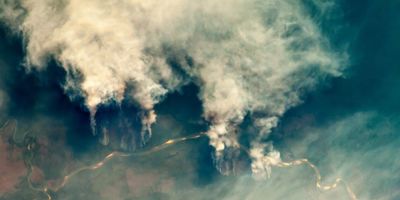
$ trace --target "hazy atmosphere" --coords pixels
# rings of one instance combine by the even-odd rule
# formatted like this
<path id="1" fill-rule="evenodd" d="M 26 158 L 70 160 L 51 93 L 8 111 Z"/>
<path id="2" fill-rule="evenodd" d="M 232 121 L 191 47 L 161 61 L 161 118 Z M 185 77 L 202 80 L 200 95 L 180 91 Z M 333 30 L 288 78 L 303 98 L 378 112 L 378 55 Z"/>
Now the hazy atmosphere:
<path id="1" fill-rule="evenodd" d="M 0 0 L 0 200 L 87 200 L 174 199 L 273 200 L 400 200 L 400 160 L 397 156 L 400 146 L 400 92 L 400 13 L 400 2 L 395 0 L 207 0 L 201 1 L 179 0 L 149 1 L 127 0 Z"/>

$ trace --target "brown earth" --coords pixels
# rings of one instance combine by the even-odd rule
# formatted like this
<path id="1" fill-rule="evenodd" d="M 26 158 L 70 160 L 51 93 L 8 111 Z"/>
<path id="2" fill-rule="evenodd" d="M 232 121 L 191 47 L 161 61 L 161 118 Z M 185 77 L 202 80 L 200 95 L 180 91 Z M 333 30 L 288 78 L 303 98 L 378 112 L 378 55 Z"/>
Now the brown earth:
<path id="1" fill-rule="evenodd" d="M 13 149 L 3 138 L 0 138 L 0 196 L 3 196 L 5 193 L 9 193 L 15 191 L 16 187 L 23 177 L 26 175 L 27 171 L 22 158 L 22 151 L 17 149 Z"/>

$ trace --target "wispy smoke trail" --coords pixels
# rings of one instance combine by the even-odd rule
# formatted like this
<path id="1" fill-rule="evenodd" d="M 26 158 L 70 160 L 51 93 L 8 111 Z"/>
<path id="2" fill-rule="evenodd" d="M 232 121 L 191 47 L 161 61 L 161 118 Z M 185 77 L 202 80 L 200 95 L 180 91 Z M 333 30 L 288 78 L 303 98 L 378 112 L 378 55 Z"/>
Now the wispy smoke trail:
<path id="1" fill-rule="evenodd" d="M 154 106 L 169 92 L 174 91 L 188 83 L 195 83 L 200 89 L 199 98 L 203 101 L 204 117 L 211 124 L 208 133 L 210 143 L 215 149 L 215 162 L 220 171 L 228 175 L 234 168 L 234 163 L 229 160 L 237 158 L 238 147 L 238 125 L 242 123 L 245 116 L 249 114 L 258 132 L 251 141 L 252 170 L 257 177 L 268 177 L 270 155 L 280 155 L 269 151 L 270 147 L 263 142 L 268 136 L 286 110 L 300 103 L 302 94 L 316 87 L 317 83 L 329 76 L 340 76 L 341 62 L 337 55 L 331 53 L 325 40 L 314 23 L 305 12 L 300 2 L 292 0 L 269 0 L 265 1 L 253 0 L 207 0 L 199 2 L 184 0 L 149 1 L 129 0 L 118 1 L 112 0 L 60 0 L 26 0 L 19 3 L 3 0 L 1 14 L 4 23 L 23 34 L 26 44 L 26 61 L 28 67 L 39 70 L 45 67 L 49 58 L 54 58 L 67 72 L 67 81 L 64 86 L 71 97 L 78 95 L 84 97 L 86 106 L 91 114 L 92 127 L 95 128 L 95 115 L 99 106 L 113 102 L 120 103 L 125 99 L 134 103 L 142 110 L 142 143 L 151 133 L 151 126 L 156 120 Z"/>

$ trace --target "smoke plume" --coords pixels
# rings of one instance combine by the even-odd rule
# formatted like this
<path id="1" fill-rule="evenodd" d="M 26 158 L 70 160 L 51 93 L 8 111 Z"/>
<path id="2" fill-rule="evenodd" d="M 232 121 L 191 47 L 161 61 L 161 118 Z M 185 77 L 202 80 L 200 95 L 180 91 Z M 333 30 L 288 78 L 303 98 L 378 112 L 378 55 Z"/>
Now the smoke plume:
<path id="1" fill-rule="evenodd" d="M 86 108 L 90 112 L 92 129 L 96 133 L 96 113 L 100 105 L 119 104 L 123 101 L 131 102 L 142 111 L 141 119 L 142 125 L 141 137 L 144 144 L 151 135 L 151 125 L 156 122 L 155 105 L 161 101 L 166 94 L 178 90 L 183 86 L 190 83 L 197 85 L 200 91 L 198 96 L 203 106 L 203 116 L 210 124 L 207 134 L 215 151 L 214 156 L 217 167 L 223 174 L 228 174 L 235 170 L 231 160 L 237 157 L 239 149 L 239 126 L 246 116 L 250 116 L 253 124 L 257 129 L 257 134 L 251 136 L 250 149 L 252 171 L 256 177 L 267 177 L 270 172 L 270 165 L 279 160 L 279 153 L 273 150 L 272 145 L 265 143 L 270 133 L 288 109 L 301 103 L 302 96 L 317 87 L 320 82 L 331 76 L 340 76 L 343 62 L 340 55 L 333 54 L 329 48 L 329 44 L 322 35 L 314 21 L 307 14 L 300 1 L 288 0 L 211 0 L 199 1 L 181 0 L 149 1 L 129 0 L 118 1 L 112 0 L 41 0 L 8 1 L 4 0 L 0 3 L 0 16 L 4 24 L 8 25 L 14 32 L 23 36 L 26 48 L 26 68 L 39 71 L 46 67 L 51 58 L 66 70 L 66 83 L 62 86 L 73 101 L 75 97 L 82 97 Z"/>

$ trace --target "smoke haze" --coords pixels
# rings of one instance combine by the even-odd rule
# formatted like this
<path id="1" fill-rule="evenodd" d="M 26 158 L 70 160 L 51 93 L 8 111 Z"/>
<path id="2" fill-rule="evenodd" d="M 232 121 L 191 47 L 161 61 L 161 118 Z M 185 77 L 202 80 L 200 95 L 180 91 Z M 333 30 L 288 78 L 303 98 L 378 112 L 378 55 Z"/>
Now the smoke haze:
<path id="1" fill-rule="evenodd" d="M 65 153 L 55 153 L 52 158 L 68 160 L 56 162 L 54 172 L 46 175 L 46 180 L 64 174 L 60 169 L 74 158 L 83 159 L 80 164 L 99 159 L 105 150 L 135 151 L 152 146 L 170 138 L 201 132 L 205 132 L 209 139 L 174 147 L 170 162 L 162 159 L 168 151 L 147 159 L 130 160 L 116 165 L 115 175 L 99 175 L 96 180 L 106 180 L 103 185 L 97 185 L 84 190 L 78 185 L 92 185 L 91 179 L 79 178 L 58 195 L 60 199 L 83 198 L 74 196 L 70 192 L 91 194 L 85 199 L 108 198 L 100 195 L 98 191 L 116 182 L 119 176 L 127 177 L 128 188 L 143 188 L 125 193 L 114 190 L 121 195 L 118 199 L 141 197 L 147 199 L 157 198 L 145 195 L 154 190 L 164 199 L 265 199 L 348 199 L 344 187 L 324 193 L 316 190 L 312 172 L 304 167 L 281 169 L 275 167 L 279 162 L 301 158 L 308 158 L 320 167 L 324 182 L 331 183 L 337 176 L 345 179 L 360 199 L 396 199 L 399 178 L 394 174 L 400 166 L 395 158 L 398 124 L 398 63 L 395 53 L 400 47 L 396 34 L 400 24 L 395 20 L 395 10 L 400 4 L 391 1 L 386 5 L 369 0 L 359 7 L 360 2 L 306 0 L 302 1 L 286 0 L 229 0 L 196 2 L 187 0 L 146 1 L 132 0 L 115 1 L 40 0 L 0 0 L 0 18 L 2 25 L 0 72 L 0 119 L 13 118 L 18 120 L 18 138 L 24 138 L 24 132 L 29 129 L 34 136 L 51 138 L 41 144 L 51 151 L 52 145 L 67 146 Z M 174 170 L 183 165 L 188 179 L 181 178 Z M 147 180 L 149 185 L 157 185 L 157 189 L 135 183 L 132 179 Z M 47 135 L 39 132 L 55 132 Z M 190 160 L 182 165 L 181 160 Z"/>
<path id="2" fill-rule="evenodd" d="M 314 23 L 304 11 L 301 4 L 294 1 L 206 1 L 199 3 L 184 0 L 159 2 L 123 1 L 23 1 L 14 7 L 21 16 L 5 15 L 6 22 L 18 27 L 26 42 L 26 66 L 40 71 L 46 66 L 50 58 L 54 58 L 66 71 L 66 81 L 63 86 L 70 97 L 81 96 L 91 115 L 92 131 L 96 133 L 96 113 L 99 106 L 113 102 L 120 104 L 125 99 L 134 103 L 143 111 L 142 118 L 141 143 L 145 143 L 151 135 L 151 125 L 157 120 L 153 108 L 167 93 L 179 90 L 184 84 L 195 83 L 200 89 L 199 97 L 202 101 L 204 118 L 211 123 L 208 133 L 210 143 L 215 149 L 215 156 L 217 167 L 222 173 L 229 173 L 234 168 L 223 161 L 225 156 L 232 157 L 238 149 L 237 127 L 243 120 L 246 114 L 251 114 L 255 125 L 259 130 L 251 141 L 254 173 L 265 177 L 263 160 L 265 147 L 260 140 L 266 139 L 286 110 L 300 103 L 302 95 L 330 76 L 340 76 L 344 63 L 340 61 L 340 54 L 336 55 L 328 49 L 329 44 L 321 35 Z M 168 63 L 172 58 L 175 63 Z"/>

